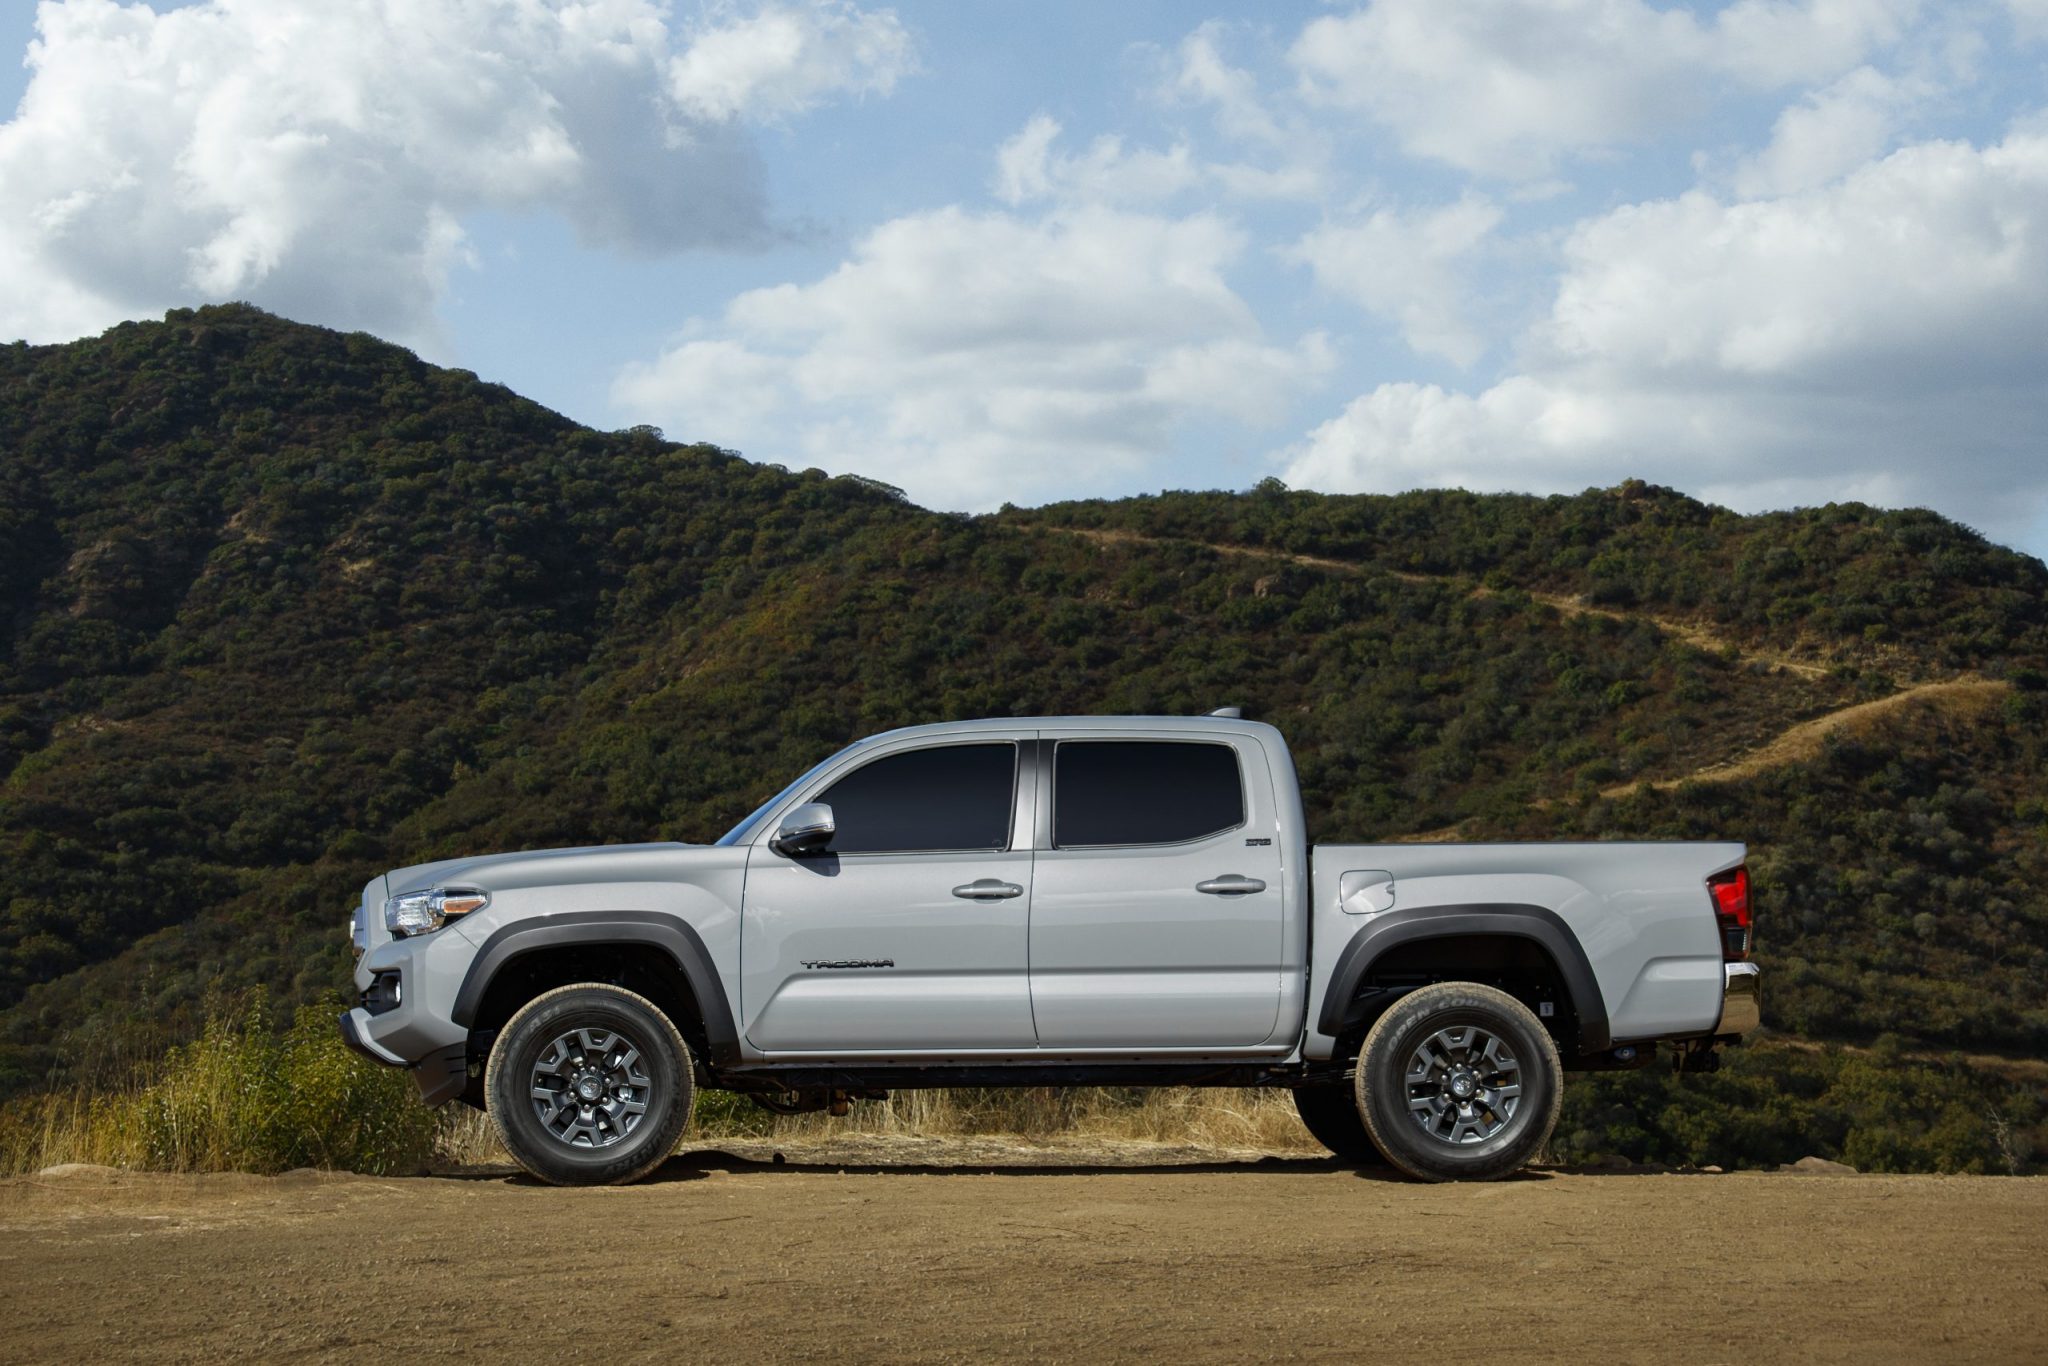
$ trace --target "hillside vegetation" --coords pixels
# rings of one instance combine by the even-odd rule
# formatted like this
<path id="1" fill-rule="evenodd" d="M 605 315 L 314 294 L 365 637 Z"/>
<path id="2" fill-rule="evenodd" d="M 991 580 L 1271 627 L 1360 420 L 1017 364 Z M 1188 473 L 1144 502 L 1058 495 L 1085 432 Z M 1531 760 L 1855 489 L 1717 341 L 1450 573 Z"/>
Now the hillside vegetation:
<path id="1" fill-rule="evenodd" d="M 922 511 L 882 484 L 752 464 L 718 448 L 585 429 L 466 372 L 438 369 L 373 338 L 304 327 L 238 306 L 184 311 L 66 346 L 0 348 L 0 1091 L 67 1080 L 147 1027 L 193 1034 L 207 988 L 264 988 L 282 1007 L 340 990 L 347 973 L 343 922 L 364 880 L 386 867 L 490 847 L 713 837 L 790 776 L 857 734 L 982 713 L 1197 712 L 1230 702 L 1280 726 L 1296 747 L 1315 839 L 1729 837 L 1750 842 L 1772 1024 L 1811 1039 L 2022 1056 L 2048 1050 L 2048 571 L 1931 513 L 1840 505 L 1750 518 L 1642 484 L 1549 498 L 1440 492 L 1344 498 L 1260 488 L 1068 504 L 975 518 Z"/>

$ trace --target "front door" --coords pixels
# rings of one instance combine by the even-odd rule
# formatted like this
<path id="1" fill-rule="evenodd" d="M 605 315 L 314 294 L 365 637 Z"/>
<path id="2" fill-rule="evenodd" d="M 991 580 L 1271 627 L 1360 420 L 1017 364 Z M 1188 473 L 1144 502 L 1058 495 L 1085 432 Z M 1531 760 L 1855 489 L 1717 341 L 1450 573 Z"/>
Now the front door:
<path id="1" fill-rule="evenodd" d="M 756 841 L 749 858 L 742 927 L 742 1007 L 748 1040 L 764 1053 L 1027 1051 L 1035 1044 L 1027 970 L 1028 928 L 1033 871 L 1030 766 L 1020 763 L 1020 737 L 977 738 L 896 749 L 819 779 L 821 788 L 799 799 L 832 806 L 837 833 L 826 853 L 789 858 Z"/>
<path id="2" fill-rule="evenodd" d="M 1212 740 L 1059 739 L 1052 746 L 1051 846 L 1038 853 L 1031 913 L 1030 946 L 1032 997 L 1041 1048 L 1117 1049 L 1247 1047 L 1266 1042 L 1276 1029 L 1281 994 L 1283 879 L 1270 786 L 1259 747 L 1220 735 Z"/>

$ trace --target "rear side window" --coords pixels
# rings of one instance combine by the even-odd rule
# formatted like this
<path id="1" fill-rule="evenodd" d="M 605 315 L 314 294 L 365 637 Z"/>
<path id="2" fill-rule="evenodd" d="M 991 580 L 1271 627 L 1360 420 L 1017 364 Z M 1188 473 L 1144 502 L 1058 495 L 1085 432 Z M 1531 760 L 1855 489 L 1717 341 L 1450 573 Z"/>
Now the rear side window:
<path id="1" fill-rule="evenodd" d="M 1060 743 L 1055 750 L 1054 845 L 1067 848 L 1181 843 L 1229 830 L 1245 823 L 1243 786 L 1235 751 L 1226 744 L 1195 742 L 1070 741 Z"/>
<path id="2" fill-rule="evenodd" d="M 911 751 L 873 760 L 835 783 L 816 798 L 832 806 L 836 830 L 830 849 L 836 853 L 998 850 L 1008 848 L 1015 782 L 1016 746 L 1006 743 L 943 746 Z"/>

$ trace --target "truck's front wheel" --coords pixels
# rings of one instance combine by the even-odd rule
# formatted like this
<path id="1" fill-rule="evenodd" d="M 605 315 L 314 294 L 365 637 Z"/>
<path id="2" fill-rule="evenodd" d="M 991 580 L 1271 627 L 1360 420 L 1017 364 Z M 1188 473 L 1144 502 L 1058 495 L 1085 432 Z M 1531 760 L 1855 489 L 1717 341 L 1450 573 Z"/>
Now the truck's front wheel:
<path id="1" fill-rule="evenodd" d="M 578 984 L 543 993 L 516 1013 L 501 1032 L 491 1052 L 485 1079 L 488 1108 L 502 1143 L 518 1165 L 542 1180 L 563 1185 L 617 1184 L 639 1179 L 667 1158 L 687 1124 L 695 1095 L 689 1051 L 673 1023 L 650 1000 L 607 984 Z"/>
<path id="2" fill-rule="evenodd" d="M 1296 1106 L 1304 1125 L 1314 1138 L 1339 1158 L 1358 1165 L 1384 1167 L 1387 1161 L 1365 1129 L 1352 1089 L 1341 1084 L 1300 1086 L 1293 1093 Z"/>
<path id="3" fill-rule="evenodd" d="M 1505 992 L 1473 983 L 1453 982 L 1422 987 L 1405 995 L 1376 1022 L 1364 1041 L 1357 1071 L 1356 1105 L 1373 1140 L 1395 1166 L 1414 1177 L 1429 1181 L 1494 1179 L 1515 1172 L 1539 1154 L 1555 1126 L 1561 1102 L 1562 1070 L 1555 1044 L 1531 1010 Z"/>

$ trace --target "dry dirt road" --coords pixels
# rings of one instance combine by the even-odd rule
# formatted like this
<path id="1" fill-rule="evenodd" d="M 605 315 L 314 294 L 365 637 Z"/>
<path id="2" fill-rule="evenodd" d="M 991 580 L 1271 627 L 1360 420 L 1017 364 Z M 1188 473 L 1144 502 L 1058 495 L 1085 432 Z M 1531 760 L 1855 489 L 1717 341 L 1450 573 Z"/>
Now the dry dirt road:
<path id="1" fill-rule="evenodd" d="M 892 1140 L 885 1147 L 790 1148 L 782 1165 L 760 1144 L 688 1151 L 637 1188 L 556 1191 L 498 1172 L 400 1180 L 297 1172 L 276 1178 L 76 1174 L 0 1182 L 0 1360 L 528 1360 L 555 1363 L 654 1360 L 1355 1360 L 1657 1362 L 2048 1360 L 2048 1179 L 1762 1175 L 1532 1175 L 1492 1185 L 1428 1187 L 1359 1174 L 1320 1160 L 1189 1161 L 1184 1153 Z"/>

